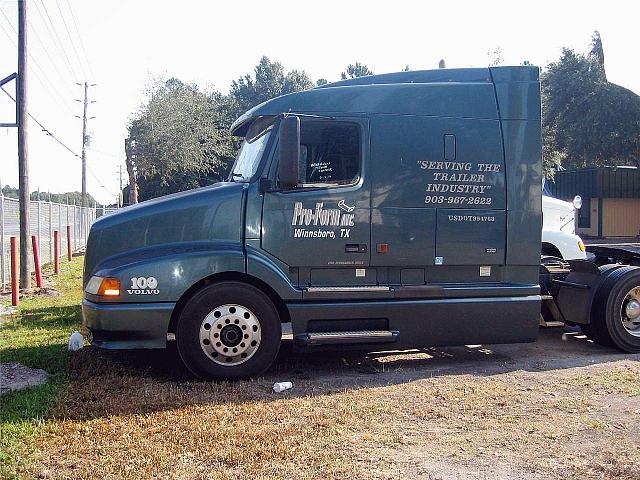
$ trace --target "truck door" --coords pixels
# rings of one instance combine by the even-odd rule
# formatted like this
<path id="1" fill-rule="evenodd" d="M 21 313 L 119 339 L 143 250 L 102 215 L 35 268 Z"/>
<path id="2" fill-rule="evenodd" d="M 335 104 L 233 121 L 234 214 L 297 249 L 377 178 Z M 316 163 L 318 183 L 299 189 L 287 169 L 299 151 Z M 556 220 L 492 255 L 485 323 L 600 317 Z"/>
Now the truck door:
<path id="1" fill-rule="evenodd" d="M 301 122 L 301 158 L 299 183 L 297 187 L 285 191 L 279 190 L 265 193 L 263 207 L 261 244 L 263 249 L 298 271 L 299 284 L 321 286 L 344 285 L 368 285 L 376 283 L 375 271 L 368 269 L 370 261 L 370 192 L 364 160 L 368 155 L 368 122 L 363 119 L 323 119 L 302 117 Z"/>
<path id="2" fill-rule="evenodd" d="M 498 120 L 463 119 L 438 117 L 378 115 L 371 118 L 371 161 L 373 173 L 372 226 L 372 266 L 400 268 L 425 268 L 427 283 L 445 273 L 466 272 L 466 269 L 447 269 L 448 266 L 470 266 L 475 274 L 478 266 L 504 265 L 506 240 L 506 209 L 503 153 Z M 410 283 L 422 283 L 420 274 L 407 269 L 406 273 Z M 458 277 L 445 277 L 451 281 L 459 281 Z M 382 244 L 386 246 L 382 250 L 377 247 Z M 462 273 L 460 279 L 467 279 Z"/>

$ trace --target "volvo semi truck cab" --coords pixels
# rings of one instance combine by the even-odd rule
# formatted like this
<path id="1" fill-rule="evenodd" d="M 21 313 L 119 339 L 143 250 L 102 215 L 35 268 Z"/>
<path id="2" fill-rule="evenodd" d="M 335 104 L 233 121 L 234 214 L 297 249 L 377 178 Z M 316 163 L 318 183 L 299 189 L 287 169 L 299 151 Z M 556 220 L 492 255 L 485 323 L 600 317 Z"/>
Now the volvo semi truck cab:
<path id="1" fill-rule="evenodd" d="M 380 350 L 432 346 L 535 341 L 541 312 L 584 327 L 593 338 L 628 351 L 640 351 L 640 274 L 637 268 L 617 264 L 601 267 L 581 261 L 541 263 L 541 131 L 539 70 L 526 66 L 405 72 L 356 78 L 272 99 L 243 114 L 232 126 L 232 133 L 244 139 L 228 181 L 140 203 L 98 220 L 91 228 L 85 257 L 83 315 L 92 344 L 106 348 L 165 348 L 168 335 L 175 338 L 180 356 L 192 373 L 203 378 L 240 378 L 265 372 L 277 355 L 285 322 L 291 324 L 296 349 L 361 348 Z"/>

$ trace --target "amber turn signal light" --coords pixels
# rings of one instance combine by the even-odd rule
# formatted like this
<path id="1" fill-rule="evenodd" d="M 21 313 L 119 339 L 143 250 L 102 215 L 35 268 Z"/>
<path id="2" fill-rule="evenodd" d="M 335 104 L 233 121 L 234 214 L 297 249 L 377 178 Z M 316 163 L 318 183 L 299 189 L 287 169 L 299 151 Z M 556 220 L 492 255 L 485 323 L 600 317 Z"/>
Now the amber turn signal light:
<path id="1" fill-rule="evenodd" d="M 98 296 L 120 296 L 120 282 L 118 279 L 110 278 L 104 278 L 102 282 L 98 291 Z"/>
<path id="2" fill-rule="evenodd" d="M 93 276 L 87 284 L 85 291 L 91 294 L 100 296 L 113 297 L 120 295 L 120 281 L 115 278 L 104 278 L 96 276 Z"/>

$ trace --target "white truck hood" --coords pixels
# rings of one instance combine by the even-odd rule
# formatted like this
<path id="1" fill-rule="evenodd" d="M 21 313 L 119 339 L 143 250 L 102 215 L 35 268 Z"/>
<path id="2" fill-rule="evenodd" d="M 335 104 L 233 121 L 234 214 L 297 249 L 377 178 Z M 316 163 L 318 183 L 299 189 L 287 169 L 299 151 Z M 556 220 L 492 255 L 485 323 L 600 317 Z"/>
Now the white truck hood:
<path id="1" fill-rule="evenodd" d="M 574 207 L 572 203 L 563 201 L 555 198 L 544 195 L 542 197 L 543 225 L 543 230 L 558 231 L 574 234 L 575 232 Z"/>

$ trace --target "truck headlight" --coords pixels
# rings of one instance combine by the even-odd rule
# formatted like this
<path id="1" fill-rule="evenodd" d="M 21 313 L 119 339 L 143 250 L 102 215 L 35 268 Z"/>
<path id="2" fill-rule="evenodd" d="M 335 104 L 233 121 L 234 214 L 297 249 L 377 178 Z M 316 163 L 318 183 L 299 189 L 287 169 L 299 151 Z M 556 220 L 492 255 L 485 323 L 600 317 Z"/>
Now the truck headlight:
<path id="1" fill-rule="evenodd" d="M 582 200 L 581 196 L 577 195 L 574 198 L 572 203 L 573 203 L 574 208 L 579 210 L 582 206 Z"/>
<path id="2" fill-rule="evenodd" d="M 115 278 L 107 278 L 96 276 L 92 276 L 85 288 L 85 291 L 90 294 L 94 295 L 110 297 L 120 296 L 120 281 Z"/>

